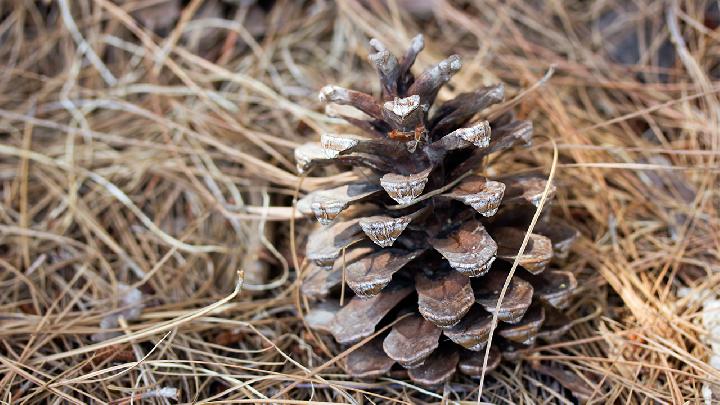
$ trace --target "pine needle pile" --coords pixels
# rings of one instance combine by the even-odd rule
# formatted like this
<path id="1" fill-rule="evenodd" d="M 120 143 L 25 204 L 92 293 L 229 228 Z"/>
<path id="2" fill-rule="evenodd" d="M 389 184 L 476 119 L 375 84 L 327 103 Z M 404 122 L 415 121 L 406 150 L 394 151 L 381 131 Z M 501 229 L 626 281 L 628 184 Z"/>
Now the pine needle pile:
<path id="1" fill-rule="evenodd" d="M 718 98 L 720 9 L 715 1 L 460 1 L 398 0 L 312 1 L 154 0 L 0 0 L 0 403 L 293 403 L 511 403 L 712 403 L 719 400 L 720 214 L 719 198 L 720 102 Z M 385 341 L 396 330 L 416 326 L 427 334 L 409 335 L 418 352 L 392 354 L 411 368 L 423 355 L 450 349 L 460 365 L 490 349 L 484 380 L 459 372 L 445 382 L 444 372 L 424 377 L 397 364 L 386 370 L 369 361 L 376 377 L 360 378 L 366 353 L 386 354 Z M 535 297 L 518 324 L 499 319 L 491 344 L 472 352 L 483 341 L 463 332 L 449 337 L 470 316 L 492 316 L 495 290 L 482 292 L 477 281 L 508 272 L 517 258 L 519 263 L 509 285 L 531 284 Z M 324 299 L 351 309 L 357 293 L 385 295 L 404 280 L 414 286 L 374 325 L 332 327 L 331 334 L 316 329 L 312 309 Z M 320 243 L 334 258 L 336 287 L 323 291 L 304 286 L 324 263 L 308 246 L 346 222 L 356 220 L 346 249 Z M 455 233 L 496 242 L 495 260 L 484 275 L 462 279 L 458 270 L 481 273 L 486 269 L 469 259 Z M 556 291 L 564 282 L 535 283 L 558 271 L 575 290 L 561 317 L 538 291 Z M 376 275 L 365 281 L 362 250 L 402 265 L 387 285 Z M 542 327 L 513 341 L 505 332 L 541 313 L 565 335 L 551 342 Z M 563 223 L 578 233 L 564 260 L 540 235 L 556 241 L 545 226 Z M 439 301 L 429 284 L 455 288 L 475 301 L 465 313 L 464 301 Z M 298 175 L 294 153 L 300 149 L 319 159 L 311 170 Z M 513 148 L 479 157 L 500 139 L 517 139 Z M 490 199 L 472 197 L 482 190 L 496 194 L 505 186 L 496 214 Z M 514 257 L 537 211 L 526 254 Z M 534 275 L 530 257 L 542 263 L 554 253 L 541 274 Z M 417 54 L 416 33 L 424 34 L 424 50 Z M 466 108 L 473 119 L 448 119 Z M 422 78 L 435 70 L 443 85 Z M 327 151 L 302 146 L 311 143 L 325 144 Z M 328 225 L 316 224 L 314 208 Z M 447 327 L 439 330 L 424 314 Z"/>

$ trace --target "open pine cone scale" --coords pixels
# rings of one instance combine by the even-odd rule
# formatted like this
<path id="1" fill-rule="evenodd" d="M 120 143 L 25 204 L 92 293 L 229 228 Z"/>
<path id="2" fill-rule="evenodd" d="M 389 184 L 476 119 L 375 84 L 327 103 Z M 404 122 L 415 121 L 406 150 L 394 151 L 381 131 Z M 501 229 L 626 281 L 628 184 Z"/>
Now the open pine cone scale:
<path id="1" fill-rule="evenodd" d="M 356 170 L 366 180 L 310 193 L 297 202 L 298 211 L 317 218 L 319 223 L 309 236 L 305 252 L 310 265 L 303 273 L 302 293 L 316 303 L 305 319 L 311 327 L 330 333 L 340 344 L 351 344 L 372 335 L 378 327 L 401 317 L 388 331 L 349 355 L 346 362 L 348 373 L 361 378 L 387 374 L 396 364 L 408 370 L 408 377 L 422 385 L 436 385 L 449 379 L 457 370 L 472 377 L 482 373 L 483 357 L 500 293 L 512 263 L 517 259 L 520 265 L 496 314 L 499 322 L 487 369 L 498 366 L 503 355 L 533 345 L 537 338 L 555 339 L 568 328 L 561 309 L 566 307 L 577 284 L 571 272 L 547 269 L 555 259 L 564 259 L 579 233 L 561 222 L 551 219 L 546 208 L 523 253 L 517 257 L 527 228 L 548 184 L 540 174 L 528 173 L 489 177 L 481 174 L 488 155 L 531 142 L 532 123 L 515 119 L 511 112 L 487 115 L 486 108 L 504 101 L 503 85 L 482 87 L 432 107 L 439 91 L 463 65 L 456 54 L 414 77 L 410 70 L 424 43 L 421 35 L 415 37 L 401 62 L 380 41 L 372 39 L 370 61 L 375 64 L 380 79 L 382 101 L 362 92 L 326 85 L 320 92 L 320 101 L 356 107 L 366 118 L 342 116 L 364 134 L 323 134 L 319 143 L 309 143 L 295 149 L 299 172 L 331 164 Z M 343 280 L 354 294 L 341 306 L 337 303 Z"/>

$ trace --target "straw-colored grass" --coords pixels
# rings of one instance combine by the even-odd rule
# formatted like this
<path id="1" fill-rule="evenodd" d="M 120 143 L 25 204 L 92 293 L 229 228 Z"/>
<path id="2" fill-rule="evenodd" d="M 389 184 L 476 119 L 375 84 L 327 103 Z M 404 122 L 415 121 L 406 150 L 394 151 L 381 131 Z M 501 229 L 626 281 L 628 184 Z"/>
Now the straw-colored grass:
<path id="1" fill-rule="evenodd" d="M 367 39 L 377 36 L 398 53 L 415 33 L 425 33 L 426 49 L 417 62 L 419 70 L 454 52 L 464 57 L 464 68 L 439 95 L 443 99 L 483 84 L 505 82 L 512 96 L 537 82 L 552 65 L 556 71 L 548 83 L 522 99 L 517 112 L 533 120 L 538 138 L 533 147 L 497 161 L 496 172 L 512 166 L 551 168 L 554 140 L 558 148 L 556 212 L 583 232 L 566 266 L 580 276 L 580 296 L 570 310 L 577 322 L 563 341 L 540 345 L 517 363 L 505 363 L 485 379 L 481 400 L 493 403 L 568 403 L 571 397 L 542 368 L 561 367 L 582 380 L 592 403 L 704 403 L 703 396 L 720 402 L 720 370 L 711 367 L 703 301 L 720 291 L 720 82 L 720 12 L 713 1 L 487 1 L 470 4 L 440 1 L 277 1 L 274 7 L 228 1 L 216 15 L 201 1 L 188 1 L 175 17 L 163 0 L 79 0 L 33 1 L 0 1 L 0 403 L 366 403 L 478 402 L 478 382 L 464 379 L 430 391 L 398 378 L 354 382 L 342 371 L 342 360 L 349 352 L 304 328 L 291 242 L 303 242 L 306 220 L 290 221 L 292 195 L 352 177 L 346 173 L 313 173 L 302 181 L 295 173 L 292 149 L 326 130 L 347 130 L 338 120 L 325 117 L 315 92 L 326 83 L 379 92 L 367 56 Z M 160 4 L 160 13 L 149 13 L 151 4 Z"/>

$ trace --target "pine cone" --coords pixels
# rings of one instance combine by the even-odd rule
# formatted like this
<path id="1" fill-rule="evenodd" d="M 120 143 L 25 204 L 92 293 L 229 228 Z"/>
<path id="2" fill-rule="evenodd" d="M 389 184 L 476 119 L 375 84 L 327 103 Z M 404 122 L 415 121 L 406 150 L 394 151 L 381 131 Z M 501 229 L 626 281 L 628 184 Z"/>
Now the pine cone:
<path id="1" fill-rule="evenodd" d="M 321 90 L 320 101 L 355 107 L 366 117 L 341 116 L 361 130 L 363 135 L 323 134 L 320 143 L 306 143 L 294 151 L 300 173 L 328 163 L 354 169 L 364 181 L 310 193 L 297 203 L 298 211 L 315 216 L 320 224 L 310 233 L 305 251 L 311 267 L 304 272 L 302 293 L 313 300 L 321 300 L 305 318 L 311 327 L 331 333 L 339 344 L 351 344 L 373 334 L 378 327 L 403 316 L 390 330 L 348 356 L 347 373 L 361 378 L 386 374 L 397 362 L 416 383 L 433 386 L 449 379 L 457 369 L 470 376 L 479 376 L 495 308 L 503 285 L 548 182 L 541 174 L 526 173 L 490 178 L 480 175 L 486 156 L 531 142 L 532 126 L 529 121 L 515 120 L 513 114 L 496 108 L 491 114 L 484 110 L 504 100 L 503 85 L 485 86 L 433 107 L 438 91 L 462 67 L 460 56 L 454 55 L 414 77 L 410 69 L 423 46 L 423 36 L 416 36 L 401 62 L 374 38 L 369 59 L 376 66 L 382 88 L 382 102 L 367 94 L 330 85 Z M 537 337 L 554 339 L 567 330 L 568 322 L 559 310 L 566 306 L 577 283 L 572 273 L 546 269 L 553 258 L 565 258 L 577 231 L 550 218 L 546 209 L 532 235 L 497 315 L 499 320 L 489 363 L 491 369 L 501 361 L 501 352 L 511 359 L 517 350 L 533 345 Z M 341 308 L 337 300 L 343 279 L 354 294 Z"/>

